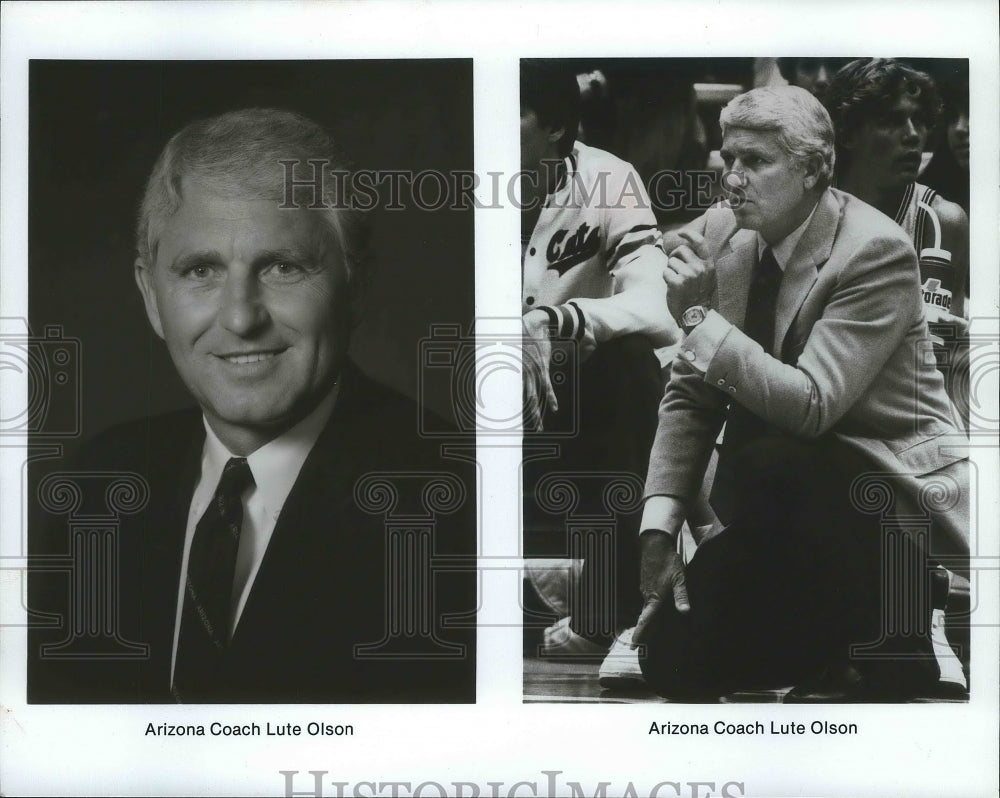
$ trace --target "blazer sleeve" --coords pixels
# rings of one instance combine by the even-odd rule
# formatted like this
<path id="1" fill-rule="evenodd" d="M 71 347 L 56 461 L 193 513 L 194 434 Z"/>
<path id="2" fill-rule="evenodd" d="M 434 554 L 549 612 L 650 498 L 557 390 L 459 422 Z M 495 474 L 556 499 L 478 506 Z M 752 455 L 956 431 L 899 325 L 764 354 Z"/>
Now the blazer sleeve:
<path id="1" fill-rule="evenodd" d="M 658 425 L 650 455 L 645 492 L 645 498 L 657 495 L 668 495 L 687 501 L 698 493 L 716 440 L 725 418 L 728 398 L 705 382 L 702 374 L 687 362 L 676 358 L 672 365 L 671 376 L 659 408 Z"/>
<path id="2" fill-rule="evenodd" d="M 644 498 L 659 495 L 669 495 L 686 501 L 694 497 L 698 492 L 716 440 L 725 418 L 729 397 L 707 384 L 703 373 L 690 362 L 678 357 L 672 362 L 670 376 L 658 413 L 658 426 L 651 449 Z M 667 255 L 686 241 L 673 231 L 663 234 L 662 245 Z M 704 236 L 709 218 L 707 212 L 684 227 Z"/>

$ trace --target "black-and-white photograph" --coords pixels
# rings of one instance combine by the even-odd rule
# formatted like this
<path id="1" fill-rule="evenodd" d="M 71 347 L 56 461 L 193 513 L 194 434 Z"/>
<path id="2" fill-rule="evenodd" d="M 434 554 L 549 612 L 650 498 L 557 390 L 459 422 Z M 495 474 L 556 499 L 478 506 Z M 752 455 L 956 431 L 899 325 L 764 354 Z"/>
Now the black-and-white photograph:
<path id="1" fill-rule="evenodd" d="M 184 703 L 475 702 L 476 520 L 474 439 L 448 426 L 450 394 L 420 379 L 421 356 L 437 325 L 468 331 L 472 317 L 474 265 L 472 208 L 442 203 L 413 176 L 449 176 L 472 169 L 471 61 L 190 62 L 33 61 L 30 74 L 29 347 L 47 391 L 26 422 L 41 454 L 30 468 L 29 541 L 34 566 L 29 587 L 28 701 L 40 703 Z M 464 457 L 442 457 L 442 441 L 467 448 Z"/>
<path id="2" fill-rule="evenodd" d="M 968 700 L 970 587 L 968 430 L 969 162 L 970 136 L 968 62 L 962 59 L 814 58 L 525 59 L 520 66 L 523 322 L 533 367 L 525 371 L 524 520 L 525 701 L 870 703 Z"/>
<path id="3" fill-rule="evenodd" d="M 808 4 L 793 0 L 501 4 L 484 0 L 309 2 L 206 0 L 0 0 L 0 795 L 424 798 L 762 798 L 996 795 L 1000 784 L 1000 449 L 1000 234 L 1000 15 L 995 2 Z"/>

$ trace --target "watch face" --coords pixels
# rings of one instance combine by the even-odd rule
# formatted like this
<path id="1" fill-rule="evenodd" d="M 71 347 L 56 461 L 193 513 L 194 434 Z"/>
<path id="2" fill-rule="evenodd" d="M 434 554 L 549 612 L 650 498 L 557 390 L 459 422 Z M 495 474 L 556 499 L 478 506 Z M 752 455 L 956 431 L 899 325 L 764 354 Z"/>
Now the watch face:
<path id="1" fill-rule="evenodd" d="M 685 325 L 696 325 L 705 319 L 705 314 L 704 308 L 700 306 L 694 306 L 685 311 L 682 317 L 682 323 Z"/>

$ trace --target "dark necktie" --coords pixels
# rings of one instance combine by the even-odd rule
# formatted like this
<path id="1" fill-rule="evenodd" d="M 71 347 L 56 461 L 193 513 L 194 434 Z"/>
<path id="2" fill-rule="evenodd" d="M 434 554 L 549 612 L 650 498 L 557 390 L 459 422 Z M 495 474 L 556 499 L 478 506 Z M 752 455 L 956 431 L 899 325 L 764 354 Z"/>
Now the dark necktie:
<path id="1" fill-rule="evenodd" d="M 738 480 L 739 476 L 732 467 L 732 457 L 749 442 L 767 433 L 770 424 L 745 408 L 740 402 L 733 400 L 730 405 L 711 502 L 719 517 L 724 523 L 729 523 L 731 514 L 727 496 L 732 480 Z M 777 300 L 783 274 L 774 256 L 771 247 L 766 247 L 754 271 L 749 293 L 744 328 L 744 332 L 760 344 L 768 354 L 772 354 Z"/>
<path id="2" fill-rule="evenodd" d="M 213 498 L 196 527 L 190 549 L 174 674 L 174 696 L 179 700 L 187 700 L 210 692 L 219 685 L 222 677 L 221 665 L 228 643 L 234 575 L 243 515 L 241 495 L 246 488 L 255 483 L 246 458 L 232 458 L 226 464 Z"/>
<path id="3" fill-rule="evenodd" d="M 773 254 L 771 247 L 766 247 L 755 270 L 749 293 L 744 329 L 745 333 L 762 345 L 765 351 L 772 354 L 777 298 L 783 274 Z"/>

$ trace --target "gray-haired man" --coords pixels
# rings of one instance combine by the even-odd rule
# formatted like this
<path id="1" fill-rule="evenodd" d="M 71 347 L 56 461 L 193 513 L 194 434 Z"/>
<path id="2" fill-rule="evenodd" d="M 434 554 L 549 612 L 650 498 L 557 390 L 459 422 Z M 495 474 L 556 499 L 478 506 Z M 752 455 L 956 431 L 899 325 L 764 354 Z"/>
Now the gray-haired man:
<path id="1" fill-rule="evenodd" d="M 326 179 L 321 198 L 309 183 L 290 187 L 285 166 L 319 164 L 329 173 L 348 168 L 330 137 L 314 122 L 292 112 L 252 108 L 189 124 L 170 140 L 153 169 L 141 207 L 135 275 L 149 320 L 199 407 L 113 428 L 85 447 L 73 471 L 131 473 L 142 479 L 149 494 L 146 508 L 122 519 L 117 538 L 120 571 L 115 616 L 120 637 L 148 647 L 147 658 L 62 658 L 51 655 L 68 631 L 39 629 L 32 638 L 29 686 L 33 702 L 188 702 L 469 701 L 475 698 L 474 630 L 442 631 L 442 614 L 475 612 L 474 574 L 431 574 L 431 556 L 474 557 L 474 493 L 464 469 L 439 458 L 436 445 L 421 438 L 414 403 L 367 379 L 346 356 L 368 258 L 365 222 L 350 206 L 349 179 Z M 394 537 L 385 522 L 386 496 L 415 481 L 436 496 L 422 525 Z M 35 606 L 71 618 L 79 600 L 57 580 L 36 594 Z"/>
<path id="2" fill-rule="evenodd" d="M 881 640 L 880 659 L 852 657 L 852 644 L 878 644 L 883 634 L 883 598 L 930 618 L 925 556 L 968 556 L 967 462 L 940 376 L 919 349 L 928 336 L 921 305 L 916 257 L 908 239 L 891 220 L 851 195 L 829 188 L 834 161 L 832 125 L 820 102 L 802 88 L 755 89 L 734 99 L 721 114 L 730 207 L 711 210 L 686 229 L 665 273 L 669 309 L 687 333 L 660 408 L 660 423 L 651 456 L 643 521 L 641 588 L 646 604 L 633 638 L 649 648 L 642 670 L 651 684 L 664 694 L 718 693 L 738 687 L 799 683 L 790 700 L 870 700 L 908 695 L 934 684 L 938 676 L 925 623 L 907 638 Z M 954 499 L 946 511 L 932 512 L 933 532 L 927 541 L 897 541 L 886 559 L 880 518 L 857 497 L 866 475 L 896 494 L 896 512 L 915 506 L 929 483 L 943 485 Z M 711 498 L 725 529 L 702 544 L 686 568 L 673 545 L 689 503 L 696 494 L 723 421 L 726 427 Z M 882 580 L 900 578 L 904 587 L 885 597 Z M 913 565 L 889 574 L 892 556 Z"/>

